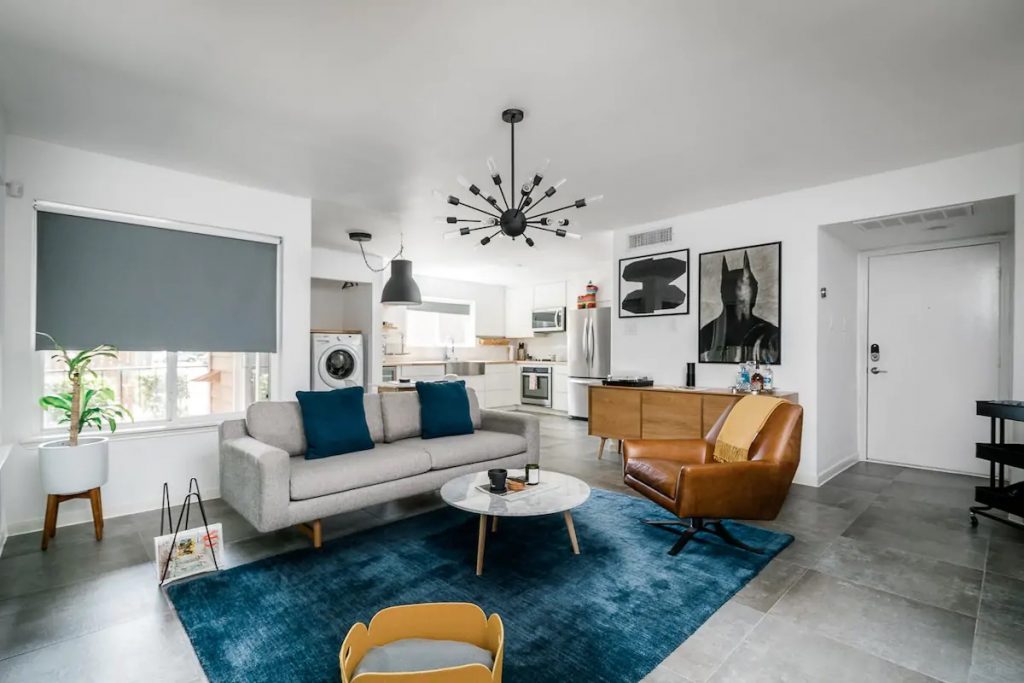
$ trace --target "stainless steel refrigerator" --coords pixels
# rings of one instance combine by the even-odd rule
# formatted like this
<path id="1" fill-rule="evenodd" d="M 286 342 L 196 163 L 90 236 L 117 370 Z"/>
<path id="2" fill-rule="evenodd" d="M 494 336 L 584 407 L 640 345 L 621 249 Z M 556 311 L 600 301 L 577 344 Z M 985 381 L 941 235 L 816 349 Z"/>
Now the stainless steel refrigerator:
<path id="1" fill-rule="evenodd" d="M 580 309 L 567 311 L 568 393 L 568 413 L 571 418 L 588 419 L 588 385 L 598 384 L 610 374 L 610 340 L 611 308 Z"/>

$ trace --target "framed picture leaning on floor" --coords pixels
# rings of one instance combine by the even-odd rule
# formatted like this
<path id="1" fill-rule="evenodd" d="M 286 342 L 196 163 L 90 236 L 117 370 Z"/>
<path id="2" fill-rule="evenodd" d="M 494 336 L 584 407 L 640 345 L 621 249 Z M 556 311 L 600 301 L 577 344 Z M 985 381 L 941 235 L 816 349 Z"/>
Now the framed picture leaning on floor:
<path id="1" fill-rule="evenodd" d="M 781 241 L 738 248 L 702 253 L 699 257 L 699 361 L 707 363 L 737 363 L 749 361 L 775 365 L 781 363 Z"/>

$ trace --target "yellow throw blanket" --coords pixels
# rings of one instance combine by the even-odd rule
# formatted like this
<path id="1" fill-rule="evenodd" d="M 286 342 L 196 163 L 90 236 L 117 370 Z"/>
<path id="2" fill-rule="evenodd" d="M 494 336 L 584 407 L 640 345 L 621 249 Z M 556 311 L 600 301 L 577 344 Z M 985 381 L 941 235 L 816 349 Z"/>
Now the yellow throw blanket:
<path id="1" fill-rule="evenodd" d="M 713 460 L 720 462 L 735 462 L 748 460 L 749 448 L 759 432 L 773 412 L 784 401 L 781 399 L 758 395 L 744 396 L 737 402 L 726 419 L 715 445 Z"/>

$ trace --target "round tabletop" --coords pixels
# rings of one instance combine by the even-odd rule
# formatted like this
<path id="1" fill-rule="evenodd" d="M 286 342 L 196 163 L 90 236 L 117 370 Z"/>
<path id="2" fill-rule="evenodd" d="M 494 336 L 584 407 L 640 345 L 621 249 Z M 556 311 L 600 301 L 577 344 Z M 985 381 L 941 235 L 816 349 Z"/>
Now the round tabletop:
<path id="1" fill-rule="evenodd" d="M 587 483 L 573 476 L 548 470 L 541 470 L 540 484 L 530 486 L 524 491 L 504 496 L 496 495 L 480 490 L 479 486 L 489 486 L 489 479 L 486 471 L 464 475 L 448 481 L 441 487 L 441 496 L 447 504 L 459 509 L 483 515 L 515 517 L 535 516 L 563 512 L 579 506 L 589 498 L 591 489 Z M 523 470 L 508 470 L 509 476 L 523 476 Z"/>

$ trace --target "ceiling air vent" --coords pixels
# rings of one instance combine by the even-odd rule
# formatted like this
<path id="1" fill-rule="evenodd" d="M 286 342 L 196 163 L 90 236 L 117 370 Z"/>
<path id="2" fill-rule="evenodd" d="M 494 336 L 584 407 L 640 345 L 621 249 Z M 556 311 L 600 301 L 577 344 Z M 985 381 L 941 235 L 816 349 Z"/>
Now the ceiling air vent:
<path id="1" fill-rule="evenodd" d="M 629 249 L 645 247 L 658 244 L 672 242 L 672 227 L 666 227 L 629 235 Z"/>
<path id="2" fill-rule="evenodd" d="M 926 223 L 951 219 L 968 217 L 974 215 L 974 204 L 962 204 L 909 213 L 877 217 L 855 221 L 855 225 L 866 231 L 903 226 L 920 225 Z"/>

